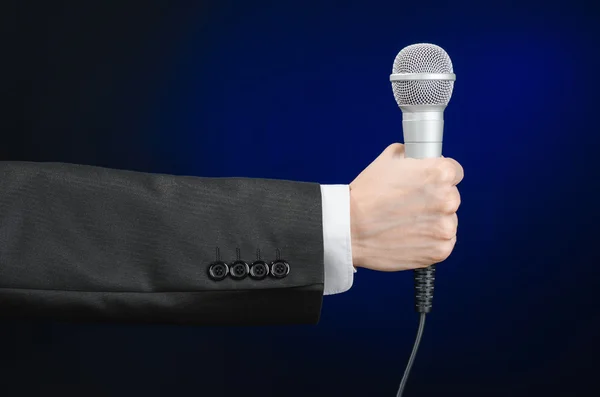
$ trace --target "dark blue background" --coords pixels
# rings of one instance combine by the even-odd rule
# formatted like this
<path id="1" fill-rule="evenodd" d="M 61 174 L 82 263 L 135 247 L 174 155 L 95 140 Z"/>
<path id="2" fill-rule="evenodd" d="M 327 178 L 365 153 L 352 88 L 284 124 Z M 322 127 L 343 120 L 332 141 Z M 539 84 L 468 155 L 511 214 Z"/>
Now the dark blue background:
<path id="1" fill-rule="evenodd" d="M 338 1 L 251 1 L 173 2 L 146 1 L 92 2 L 13 2 L 2 16 L 6 31 L 3 61 L 0 159 L 69 162 L 153 172 L 207 176 L 267 177 L 330 183 L 348 183 L 390 143 L 401 140 L 401 113 L 394 102 L 388 78 L 396 52 L 407 45 L 420 42 L 438 43 L 451 55 L 458 78 L 446 115 L 445 155 L 459 160 L 465 167 L 458 243 L 452 256 L 440 266 L 436 301 L 408 387 L 406 396 L 598 396 L 596 356 L 600 353 L 597 292 L 600 260 L 599 242 L 598 91 L 600 14 L 591 1 L 444 2 L 432 0 L 420 2 Z M 393 396 L 396 390 L 413 343 L 418 318 L 412 309 L 412 274 L 360 271 L 350 292 L 325 298 L 321 322 L 317 327 L 214 328 L 2 323 L 0 333 L 1 395 L 156 396 Z"/>

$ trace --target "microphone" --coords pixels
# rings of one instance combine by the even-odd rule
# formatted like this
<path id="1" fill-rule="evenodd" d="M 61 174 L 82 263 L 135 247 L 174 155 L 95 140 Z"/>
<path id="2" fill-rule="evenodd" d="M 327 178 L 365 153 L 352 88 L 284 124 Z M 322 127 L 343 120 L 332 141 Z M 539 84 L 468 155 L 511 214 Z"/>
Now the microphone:
<path id="1" fill-rule="evenodd" d="M 405 157 L 420 159 L 442 157 L 443 130 L 444 122 L 443 117 L 444 111 L 450 100 L 456 78 L 450 57 L 441 47 L 432 44 L 422 43 L 408 46 L 401 50 L 395 58 L 390 79 L 395 99 L 403 114 L 402 123 L 405 147 Z M 430 312 L 432 307 L 435 277 L 435 264 L 427 268 L 414 270 L 415 307 L 420 316 L 419 326 L 415 343 L 406 369 L 396 397 L 401 397 L 419 346 L 424 327 L 426 314 Z"/>
<path id="2" fill-rule="evenodd" d="M 452 95 L 454 82 L 456 78 L 450 57 L 441 47 L 431 44 L 414 44 L 402 49 L 395 58 L 390 78 L 395 99 L 403 114 L 403 130 L 406 153 L 406 157 L 417 158 L 429 158 L 441 156 L 443 136 L 443 113 Z"/>

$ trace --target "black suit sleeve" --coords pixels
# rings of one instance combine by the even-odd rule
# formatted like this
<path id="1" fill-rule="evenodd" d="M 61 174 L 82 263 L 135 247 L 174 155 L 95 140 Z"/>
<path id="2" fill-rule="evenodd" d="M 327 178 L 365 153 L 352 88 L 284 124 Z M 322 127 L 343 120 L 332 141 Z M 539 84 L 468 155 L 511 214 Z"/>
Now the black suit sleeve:
<path id="1" fill-rule="evenodd" d="M 58 163 L 0 162 L 0 317 L 27 317 L 72 321 L 156 323 L 218 325 L 315 324 L 319 321 L 323 290 L 323 242 L 320 186 L 315 183 L 243 178 L 207 178 L 154 174 Z M 261 280 L 244 275 L 244 265 L 231 266 L 238 259 L 250 265 L 260 256 L 272 272 L 285 276 L 278 278 L 271 274 Z M 211 278 L 209 268 L 219 258 L 228 267 L 216 267 Z M 258 265 L 256 277 L 263 277 Z"/>

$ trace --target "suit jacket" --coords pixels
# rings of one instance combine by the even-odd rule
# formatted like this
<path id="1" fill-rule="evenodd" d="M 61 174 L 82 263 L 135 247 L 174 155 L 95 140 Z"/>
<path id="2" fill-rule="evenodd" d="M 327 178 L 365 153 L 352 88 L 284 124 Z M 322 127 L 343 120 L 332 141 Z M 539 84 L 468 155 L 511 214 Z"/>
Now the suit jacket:
<path id="1" fill-rule="evenodd" d="M 317 324 L 320 315 L 324 280 L 321 194 L 319 184 L 278 180 L 239 178 L 207 178 L 153 174 L 61 163 L 0 162 L 0 316 L 39 318 L 70 321 L 137 322 L 212 325 Z"/>

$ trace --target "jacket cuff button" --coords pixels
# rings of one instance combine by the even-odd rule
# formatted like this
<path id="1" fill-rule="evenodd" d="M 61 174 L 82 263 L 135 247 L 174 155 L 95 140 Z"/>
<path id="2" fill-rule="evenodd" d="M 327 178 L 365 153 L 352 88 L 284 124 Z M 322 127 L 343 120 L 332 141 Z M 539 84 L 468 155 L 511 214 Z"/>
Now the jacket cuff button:
<path id="1" fill-rule="evenodd" d="M 289 274 L 290 270 L 290 267 L 288 263 L 284 260 L 277 260 L 272 262 L 271 267 L 271 275 L 276 278 L 280 279 L 285 277 Z"/>
<path id="2" fill-rule="evenodd" d="M 244 278 L 248 275 L 249 271 L 249 267 L 247 263 L 243 261 L 239 260 L 241 261 L 236 261 L 231 264 L 230 269 L 230 276 L 235 279 L 239 280 Z"/>
<path id="3" fill-rule="evenodd" d="M 229 272 L 229 268 L 227 264 L 225 262 L 217 261 L 218 262 L 214 262 L 209 266 L 208 271 L 209 277 L 213 280 L 218 281 L 222 280 L 228 276 Z"/>
<path id="4" fill-rule="evenodd" d="M 249 273 L 251 278 L 258 280 L 264 279 L 269 273 L 269 267 L 267 263 L 263 261 L 255 261 L 250 268 L 250 273 Z"/>

